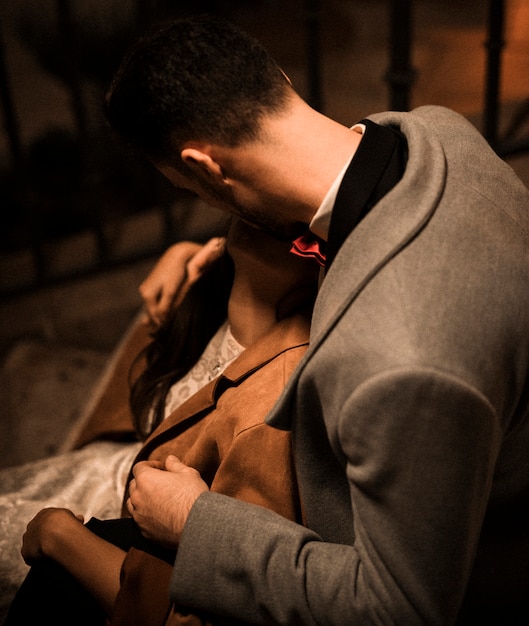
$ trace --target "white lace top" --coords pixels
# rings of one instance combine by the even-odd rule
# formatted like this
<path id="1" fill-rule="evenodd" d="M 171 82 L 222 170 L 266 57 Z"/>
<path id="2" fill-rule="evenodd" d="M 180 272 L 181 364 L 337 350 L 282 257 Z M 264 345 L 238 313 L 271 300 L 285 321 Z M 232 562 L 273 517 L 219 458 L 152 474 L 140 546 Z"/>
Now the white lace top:
<path id="1" fill-rule="evenodd" d="M 239 356 L 244 349 L 233 336 L 228 322 L 225 322 L 209 342 L 200 358 L 191 370 L 171 387 L 166 399 L 165 418 L 202 387 L 225 370 L 227 366 Z"/>

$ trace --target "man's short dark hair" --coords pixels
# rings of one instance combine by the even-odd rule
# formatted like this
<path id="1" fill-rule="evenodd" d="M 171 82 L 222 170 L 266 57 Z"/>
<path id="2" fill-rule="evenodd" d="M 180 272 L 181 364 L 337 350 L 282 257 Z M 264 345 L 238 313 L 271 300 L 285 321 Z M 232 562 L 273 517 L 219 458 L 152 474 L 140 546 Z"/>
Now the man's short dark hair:
<path id="1" fill-rule="evenodd" d="M 207 15 L 171 21 L 143 37 L 127 54 L 117 72 L 105 101 L 105 114 L 111 126 L 126 142 L 155 161 L 171 161 L 178 147 L 188 140 L 205 140 L 228 146 L 239 145 L 258 136 L 260 118 L 265 114 L 279 111 L 284 107 L 291 86 L 277 64 L 259 42 L 223 19 Z"/>

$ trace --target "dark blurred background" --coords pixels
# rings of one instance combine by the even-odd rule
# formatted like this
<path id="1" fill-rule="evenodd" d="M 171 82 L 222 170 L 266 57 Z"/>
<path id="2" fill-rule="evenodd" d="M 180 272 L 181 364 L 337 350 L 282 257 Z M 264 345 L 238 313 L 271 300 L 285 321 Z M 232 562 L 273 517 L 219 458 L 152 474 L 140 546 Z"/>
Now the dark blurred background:
<path id="1" fill-rule="evenodd" d="M 218 231 L 225 218 L 183 193 L 178 193 L 150 168 L 128 155 L 112 139 L 101 116 L 101 99 L 125 49 L 151 24 L 184 14 L 208 12 L 225 16 L 259 38 L 289 74 L 296 88 L 313 106 L 349 126 L 369 113 L 389 109 L 405 110 L 425 103 L 449 106 L 469 118 L 529 185 L 529 1 L 519 0 L 196 0 L 1 0 L 0 19 L 0 345 L 0 466 L 52 453 L 59 448 L 66 432 L 75 422 L 108 357 L 141 305 L 136 289 L 162 251 L 172 242 L 187 238 L 203 240 Z"/>

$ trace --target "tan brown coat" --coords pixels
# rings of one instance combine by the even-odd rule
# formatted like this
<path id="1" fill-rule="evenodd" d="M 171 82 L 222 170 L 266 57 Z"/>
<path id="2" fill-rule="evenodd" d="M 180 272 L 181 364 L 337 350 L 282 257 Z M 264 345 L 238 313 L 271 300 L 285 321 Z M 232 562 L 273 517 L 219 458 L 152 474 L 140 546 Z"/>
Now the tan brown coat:
<path id="1" fill-rule="evenodd" d="M 208 384 L 169 416 L 145 443 L 135 462 L 147 459 L 162 461 L 171 453 L 199 471 L 212 490 L 271 509 L 292 520 L 301 521 L 301 512 L 292 458 L 290 433 L 274 429 L 264 423 L 264 419 L 278 398 L 291 374 L 307 348 L 309 333 L 309 317 L 298 315 L 281 322 L 265 337 L 249 348 L 217 379 Z M 169 602 L 168 591 L 172 566 L 133 548 L 127 555 L 122 571 L 122 586 L 114 608 L 111 625 L 198 624 L 205 622 L 197 617 L 172 610 Z"/>

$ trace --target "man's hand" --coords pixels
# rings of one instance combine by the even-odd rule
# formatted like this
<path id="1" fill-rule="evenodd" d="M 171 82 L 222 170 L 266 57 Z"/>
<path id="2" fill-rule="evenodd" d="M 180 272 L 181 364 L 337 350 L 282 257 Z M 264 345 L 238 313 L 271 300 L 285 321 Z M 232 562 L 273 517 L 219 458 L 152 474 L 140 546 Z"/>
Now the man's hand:
<path id="1" fill-rule="evenodd" d="M 201 493 L 208 491 L 208 486 L 201 478 L 199 472 L 185 465 L 175 457 L 171 455 L 165 460 L 165 469 L 159 469 L 149 462 L 141 462 L 134 466 L 133 471 L 134 478 L 129 485 L 129 492 L 130 496 L 127 501 L 127 509 L 138 525 L 145 537 L 171 548 L 176 548 L 178 544 L 189 513 L 194 503 Z"/>
<path id="2" fill-rule="evenodd" d="M 26 531 L 23 536 L 23 542 L 21 552 L 23 558 L 27 565 L 31 565 L 41 559 L 48 557 L 54 558 L 55 552 L 56 538 L 62 533 L 68 534 L 73 528 L 82 525 L 83 521 L 83 517 L 74 515 L 70 510 L 59 508 L 46 508 L 38 512 L 34 518 L 28 523 Z"/>
<path id="3" fill-rule="evenodd" d="M 203 245 L 188 241 L 184 241 L 174 244 L 164 253 L 148 276 L 139 287 L 139 291 L 144 303 L 151 322 L 157 327 L 162 324 L 172 306 L 178 306 L 182 301 L 190 288 L 225 251 L 225 238 L 217 237 L 211 239 Z"/>

